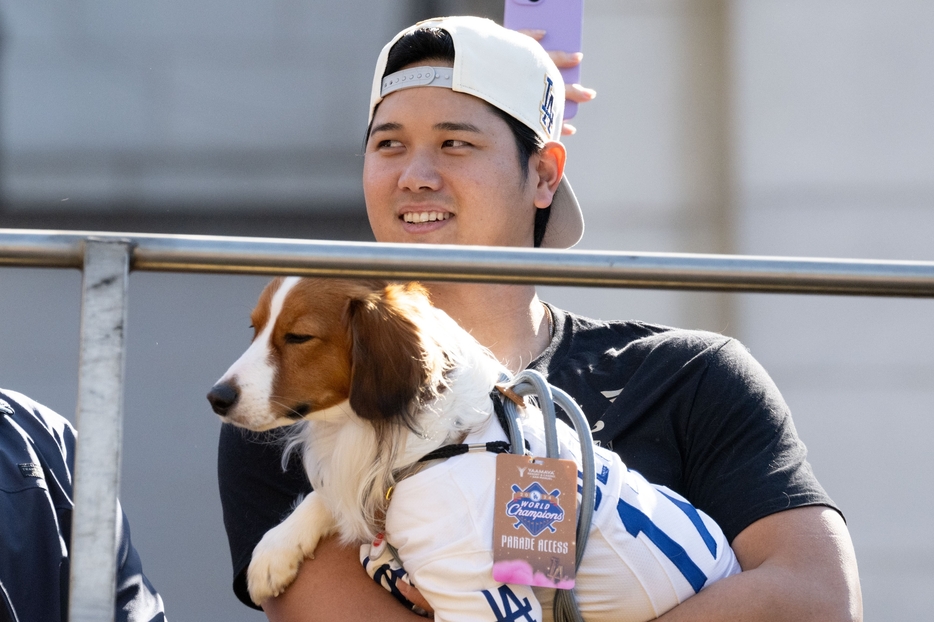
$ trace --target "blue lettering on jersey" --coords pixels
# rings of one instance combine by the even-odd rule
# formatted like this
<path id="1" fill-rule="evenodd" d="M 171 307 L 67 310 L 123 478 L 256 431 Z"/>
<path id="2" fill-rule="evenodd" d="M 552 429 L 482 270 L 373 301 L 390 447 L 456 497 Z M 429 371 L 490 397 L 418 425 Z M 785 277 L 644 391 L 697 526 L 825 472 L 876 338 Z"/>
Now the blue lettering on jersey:
<path id="1" fill-rule="evenodd" d="M 609 471 L 608 467 L 604 465 L 601 470 L 600 473 L 596 474 L 596 480 L 605 485 L 608 483 Z M 602 492 L 600 486 L 595 486 L 595 494 L 594 513 L 599 509 L 602 498 Z M 578 502 L 580 503 L 583 491 L 582 480 L 583 475 L 581 471 L 578 471 L 578 485 L 577 489 L 578 495 Z"/>
<path id="2" fill-rule="evenodd" d="M 602 498 L 602 492 L 601 488 L 598 484 L 595 488 L 595 492 L 594 511 L 595 512 L 599 509 Z M 583 489 L 582 484 L 579 484 L 577 489 L 578 493 L 578 502 L 579 504 L 582 498 L 582 493 Z"/>
<path id="3" fill-rule="evenodd" d="M 637 537 L 639 533 L 643 533 L 676 567 L 686 579 L 696 593 L 702 589 L 708 578 L 689 556 L 686 550 L 663 531 L 646 515 L 635 507 L 620 499 L 617 506 L 617 510 L 625 528 L 633 537 Z"/>
<path id="4" fill-rule="evenodd" d="M 497 597 L 487 590 L 482 590 L 483 594 L 494 613 L 496 622 L 515 622 L 520 620 L 524 620 L 528 622 L 538 622 L 532 615 L 532 607 L 527 597 L 520 599 L 507 585 L 503 585 L 498 588 L 498 603 Z"/>
<path id="5" fill-rule="evenodd" d="M 609 471 L 608 466 L 604 465 L 600 468 L 600 472 L 596 473 L 596 479 L 605 485 L 608 483 Z"/>

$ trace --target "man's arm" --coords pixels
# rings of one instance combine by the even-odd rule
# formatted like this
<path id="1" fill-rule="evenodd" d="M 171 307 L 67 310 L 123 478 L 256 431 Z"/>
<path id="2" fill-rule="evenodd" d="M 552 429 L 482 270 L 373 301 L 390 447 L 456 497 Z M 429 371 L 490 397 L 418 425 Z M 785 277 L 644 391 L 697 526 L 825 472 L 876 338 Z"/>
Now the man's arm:
<path id="1" fill-rule="evenodd" d="M 341 546 L 335 536 L 319 543 L 313 560 L 305 560 L 294 583 L 281 595 L 266 601 L 262 605 L 268 619 L 273 622 L 368 622 L 378 618 L 381 622 L 425 621 L 425 619 L 406 609 L 385 589 L 368 576 L 360 563 L 358 547 Z"/>
<path id="2" fill-rule="evenodd" d="M 666 622 L 715 620 L 720 622 L 741 621 L 862 621 L 862 602 L 855 555 L 847 528 L 838 512 L 820 505 L 784 511 L 756 521 L 736 537 L 733 547 L 744 571 L 714 584 L 660 618 Z M 293 585 L 281 596 L 263 604 L 270 622 L 318 622 L 334 620 L 357 621 L 372 620 L 375 610 L 384 621 L 424 620 L 401 606 L 389 593 L 366 576 L 359 563 L 357 549 L 341 547 L 333 538 L 319 545 L 315 561 L 306 561 Z"/>
<path id="3" fill-rule="evenodd" d="M 713 584 L 660 618 L 666 622 L 715 620 L 720 622 L 741 621 L 861 621 L 863 617 L 861 592 L 854 549 L 844 521 L 836 511 L 822 506 L 809 506 L 780 512 L 754 522 L 737 536 L 731 544 L 744 571 Z"/>

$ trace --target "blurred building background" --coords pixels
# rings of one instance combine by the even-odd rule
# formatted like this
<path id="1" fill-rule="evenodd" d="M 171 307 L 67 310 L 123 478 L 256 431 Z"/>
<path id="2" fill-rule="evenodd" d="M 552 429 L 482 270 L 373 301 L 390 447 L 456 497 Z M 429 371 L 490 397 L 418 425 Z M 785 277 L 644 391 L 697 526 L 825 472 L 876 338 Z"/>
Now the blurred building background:
<path id="1" fill-rule="evenodd" d="M 920 0 L 586 0 L 584 82 L 600 93 L 575 119 L 580 134 L 568 139 L 570 176 L 588 216 L 583 249 L 934 260 L 934 4 Z M 107 0 L 0 2 L 0 227 L 222 234 L 368 240 L 359 181 L 367 98 L 375 55 L 393 33 L 418 18 L 455 12 L 502 16 L 502 0 L 415 0 L 388 2 L 197 0 L 137 4 Z M 633 318 L 722 332 L 739 337 L 772 374 L 790 405 L 820 481 L 845 511 L 858 553 L 867 620 L 929 619 L 934 603 L 934 539 L 930 528 L 934 422 L 934 300 L 545 288 L 543 297 L 572 310 L 603 318 Z M 249 341 L 248 315 L 265 278 L 141 273 L 131 277 L 122 497 L 148 575 L 162 592 L 172 621 L 263 620 L 234 599 L 215 479 L 217 421 L 203 396 Z M 80 273 L 0 268 L 0 386 L 21 391 L 72 418 L 75 410 Z"/>

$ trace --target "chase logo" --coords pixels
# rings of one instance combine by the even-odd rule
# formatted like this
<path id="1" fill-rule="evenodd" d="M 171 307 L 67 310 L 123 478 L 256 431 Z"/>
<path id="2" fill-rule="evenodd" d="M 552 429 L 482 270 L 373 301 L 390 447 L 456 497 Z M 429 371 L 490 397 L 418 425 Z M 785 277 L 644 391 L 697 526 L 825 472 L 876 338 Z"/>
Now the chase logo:
<path id="1" fill-rule="evenodd" d="M 556 489 L 549 493 L 540 486 L 539 482 L 534 482 L 523 490 L 516 485 L 512 484 L 513 498 L 506 505 L 506 515 L 516 519 L 515 528 L 524 527 L 532 537 L 536 537 L 546 529 L 554 533 L 553 523 L 560 522 L 564 519 L 564 511 L 557 502 L 561 491 Z"/>
<path id="2" fill-rule="evenodd" d="M 554 84 L 552 79 L 546 75 L 544 79 L 545 85 L 543 96 L 540 106 L 541 115 L 540 120 L 543 129 L 551 136 L 554 125 L 555 118 L 554 111 Z"/>

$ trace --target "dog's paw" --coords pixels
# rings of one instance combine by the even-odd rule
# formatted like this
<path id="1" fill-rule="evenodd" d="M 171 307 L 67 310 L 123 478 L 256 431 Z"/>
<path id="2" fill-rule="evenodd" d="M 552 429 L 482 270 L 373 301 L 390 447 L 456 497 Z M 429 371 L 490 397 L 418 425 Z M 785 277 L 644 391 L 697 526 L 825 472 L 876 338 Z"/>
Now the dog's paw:
<path id="1" fill-rule="evenodd" d="M 280 595 L 293 582 L 304 559 L 313 557 L 313 553 L 318 541 L 317 537 L 295 538 L 283 524 L 266 533 L 254 550 L 247 572 L 248 591 L 253 602 L 260 605 L 270 598 Z"/>

